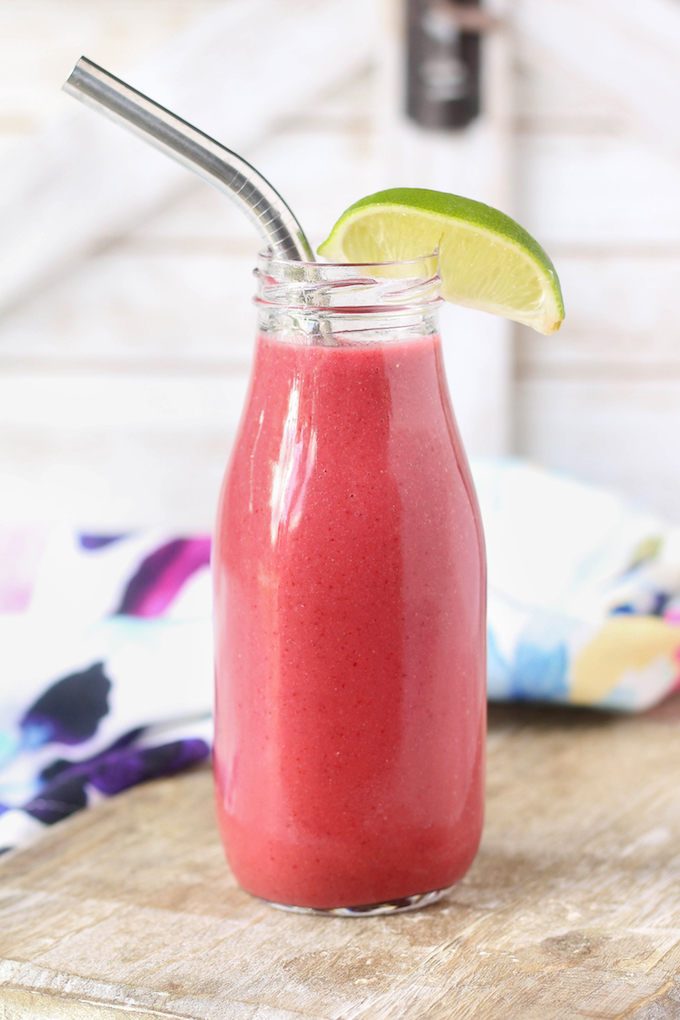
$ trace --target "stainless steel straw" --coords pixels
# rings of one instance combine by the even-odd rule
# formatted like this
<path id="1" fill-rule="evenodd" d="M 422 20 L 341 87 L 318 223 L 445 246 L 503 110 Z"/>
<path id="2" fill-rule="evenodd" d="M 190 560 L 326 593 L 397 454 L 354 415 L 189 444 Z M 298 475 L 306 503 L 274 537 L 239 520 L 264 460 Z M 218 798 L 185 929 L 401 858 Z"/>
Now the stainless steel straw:
<path id="1" fill-rule="evenodd" d="M 129 86 L 86 58 L 81 57 L 62 89 L 85 104 L 139 135 L 149 143 L 190 169 L 233 199 L 252 220 L 276 257 L 288 260 L 314 262 L 314 256 L 303 230 L 290 209 L 275 189 L 245 160 L 193 126 Z"/>

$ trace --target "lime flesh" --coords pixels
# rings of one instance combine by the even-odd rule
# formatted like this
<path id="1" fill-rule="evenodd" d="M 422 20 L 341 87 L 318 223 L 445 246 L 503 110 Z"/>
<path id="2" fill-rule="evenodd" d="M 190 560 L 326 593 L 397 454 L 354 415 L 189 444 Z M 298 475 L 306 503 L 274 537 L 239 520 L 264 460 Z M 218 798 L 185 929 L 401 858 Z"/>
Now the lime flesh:
<path id="1" fill-rule="evenodd" d="M 516 222 L 500 211 L 476 201 L 451 194 L 421 189 L 400 188 L 380 192 L 356 202 L 338 220 L 326 241 L 318 249 L 319 254 L 332 261 L 364 263 L 400 261 L 438 253 L 441 296 L 450 302 L 499 315 L 530 326 L 546 335 L 558 329 L 564 317 L 564 308 L 559 281 L 552 262 L 538 243 Z"/>

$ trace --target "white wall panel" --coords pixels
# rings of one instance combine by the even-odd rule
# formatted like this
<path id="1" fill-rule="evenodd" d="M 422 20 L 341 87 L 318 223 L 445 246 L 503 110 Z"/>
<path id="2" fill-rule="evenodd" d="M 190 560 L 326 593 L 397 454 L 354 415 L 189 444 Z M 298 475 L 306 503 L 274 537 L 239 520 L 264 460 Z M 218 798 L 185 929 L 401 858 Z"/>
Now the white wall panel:
<path id="1" fill-rule="evenodd" d="M 680 378 L 670 379 L 616 381 L 610 378 L 602 380 L 521 379 L 517 386 L 519 447 L 537 461 L 585 479 L 614 486 L 642 505 L 654 508 L 676 522 L 680 521 Z"/>
<path id="2" fill-rule="evenodd" d="M 677 244 L 680 237 L 680 162 L 626 135 L 568 133 L 556 130 L 552 133 L 532 132 L 521 135 L 518 141 L 518 158 L 521 168 L 518 190 L 518 215 L 522 222 L 547 247 L 560 245 Z"/>
<path id="3" fill-rule="evenodd" d="M 0 17 L 0 157 L 70 108 L 70 102 L 59 88 L 79 55 L 84 52 L 105 66 L 122 68 L 143 59 L 151 48 L 164 45 L 198 18 L 214 9 L 220 0 L 68 0 L 1 0 Z"/>
<path id="4" fill-rule="evenodd" d="M 451 140 L 395 126 L 398 109 L 386 93 L 376 117 L 373 78 L 355 67 L 349 78 L 272 123 L 248 156 L 272 177 L 318 244 L 343 208 L 362 195 L 392 184 L 420 184 L 457 190 L 507 208 L 541 240 L 553 257 L 564 284 L 567 319 L 560 334 L 546 338 L 518 329 L 515 449 L 550 465 L 608 483 L 676 517 L 680 496 L 680 316 L 680 130 L 673 98 L 680 83 L 680 4 L 675 0 L 498 0 L 513 29 L 490 40 L 493 74 L 486 84 L 493 120 Z M 259 241 L 223 198 L 189 177 L 163 207 L 145 204 L 131 230 L 114 242 L 109 228 L 89 237 L 95 255 L 0 318 L 0 469 L 37 480 L 84 510 L 78 516 L 114 526 L 155 520 L 184 527 L 207 526 L 243 396 L 254 331 L 252 268 Z M 78 50 L 121 70 L 169 42 L 222 0 L 3 0 L 0 40 L 0 159 L 74 103 L 57 90 Z M 464 310 L 448 309 L 444 318 L 448 367 L 457 411 L 473 449 L 503 450 L 510 407 L 511 350 L 503 323 Z M 382 90 L 395 87 L 395 0 L 383 0 L 392 20 Z M 117 152 L 127 144 L 124 134 L 109 127 Z M 61 206 L 44 228 L 69 221 Z M 667 139 L 661 107 L 675 110 Z M 248 9 L 249 0 L 227 0 L 237 14 Z M 513 81 L 506 64 L 512 48 L 518 60 Z"/>
<path id="5" fill-rule="evenodd" d="M 125 235 L 112 240 L 106 231 L 93 232 L 97 253 L 0 316 L 0 501 L 3 471 L 39 485 L 47 501 L 66 509 L 72 520 L 113 528 L 154 522 L 185 529 L 210 527 L 219 485 L 242 408 L 255 333 L 253 267 L 261 243 L 250 223 L 221 195 L 187 173 L 175 197 L 152 214 L 153 203 Z M 372 122 L 373 79 L 369 73 L 351 73 L 331 88 L 306 98 L 303 113 L 281 118 L 249 157 L 268 174 L 298 213 L 314 242 L 320 242 L 346 205 L 379 186 Z M 136 16 L 134 5 L 123 3 L 118 11 L 106 0 L 98 7 L 74 1 L 65 34 L 56 49 L 66 46 L 80 20 L 89 21 L 90 39 L 111 30 L 117 18 L 132 31 Z M 39 49 L 49 46 L 49 34 L 32 33 L 27 18 L 18 19 L 15 31 Z M 16 216 L 24 215 L 28 198 L 15 192 Z M 143 22 L 157 2 L 139 0 Z M 97 181 L 98 196 L 106 202 L 106 181 Z M 56 96 L 74 106 L 57 91 L 63 75 L 57 68 Z M 127 135 L 106 126 L 124 146 Z M 125 62 L 124 40 L 117 58 Z M 0 137 L 5 123 L 0 105 Z M 27 132 L 45 125 L 38 119 Z"/>
<path id="6" fill-rule="evenodd" d="M 680 102 L 680 8 L 675 0 L 528 0 L 514 0 L 513 15 L 515 31 L 535 48 L 571 67 L 586 81 L 617 102 L 625 112 L 629 130 L 651 145 L 662 149 L 677 158 L 680 154 L 680 124 L 677 113 Z"/>
<path id="7" fill-rule="evenodd" d="M 3 475 L 13 475 L 40 484 L 46 503 L 71 507 L 71 520 L 93 527 L 134 527 L 144 523 L 189 529 L 211 527 L 219 487 L 238 422 L 247 383 L 247 375 L 221 374 L 213 370 L 209 375 L 131 377 L 7 373 L 0 379 L 0 488 Z"/>
<path id="8" fill-rule="evenodd" d="M 181 377 L 170 375 L 119 377 L 80 373 L 76 375 L 28 374 L 5 372 L 0 381 L 0 424 L 20 427 L 35 426 L 59 430 L 70 429 L 87 431 L 146 426 L 161 427 L 177 431 L 189 428 L 232 428 L 238 421 L 247 379 L 246 373 L 222 373 L 211 367 L 207 372 L 195 373 L 185 371 Z"/>
<path id="9" fill-rule="evenodd" d="M 640 247 L 636 255 L 618 255 L 616 248 L 603 248 L 599 251 L 559 256 L 555 259 L 567 299 L 568 316 L 560 331 L 546 339 L 527 329 L 520 329 L 518 359 L 521 372 L 578 372 L 584 374 L 607 370 L 617 376 L 634 372 L 664 374 L 670 370 L 680 374 L 680 322 L 678 316 L 678 295 L 680 291 L 680 251 L 673 255 Z"/>
<path id="10" fill-rule="evenodd" d="M 0 318 L 0 367 L 38 361 L 43 370 L 51 358 L 57 370 L 65 362 L 122 366 L 149 366 L 155 361 L 166 371 L 170 359 L 192 362 L 210 360 L 229 361 L 242 368 L 249 360 L 255 333 L 255 310 L 252 303 L 256 285 L 252 275 L 261 241 L 249 221 L 220 193 L 187 175 L 187 189 L 183 196 L 118 241 L 109 244 L 68 275 L 43 289 L 38 300 L 27 301 Z M 303 221 L 310 237 L 319 244 L 347 204 L 378 187 L 377 162 L 365 110 L 371 101 L 371 77 L 363 73 L 311 105 L 307 116 L 287 124 L 254 152 L 253 160 L 272 178 Z"/>
<path id="11" fill-rule="evenodd" d="M 515 0 L 515 26 L 519 36 L 518 104 L 519 206 L 522 220 L 553 256 L 563 284 L 567 317 L 560 334 L 545 339 L 520 328 L 516 372 L 516 450 L 544 463 L 616 487 L 641 502 L 680 520 L 680 456 L 675 438 L 680 432 L 680 133 L 675 96 L 680 93 L 680 8 L 674 0 L 657 0 L 641 5 L 632 0 Z"/>
<path id="12" fill-rule="evenodd" d="M 167 370 L 170 361 L 177 360 L 178 371 L 185 361 L 232 361 L 248 366 L 254 333 L 255 313 L 251 299 L 254 286 L 251 255 L 203 254 L 200 250 L 191 252 L 147 250 L 142 246 L 125 246 L 88 261 L 81 270 L 43 292 L 40 302 L 31 302 L 5 318 L 0 327 L 0 367 L 37 360 L 44 366 L 50 361 L 57 370 L 60 365 L 85 361 L 90 365 L 101 364 L 102 371 L 114 365 L 130 370 L 158 363 L 159 369 Z"/>
<path id="13" fill-rule="evenodd" d="M 182 35 L 125 76 L 132 84 L 247 156 L 255 145 L 270 137 L 286 119 L 305 112 L 313 98 L 369 64 L 373 48 L 371 14 L 375 4 L 362 0 L 231 0 L 216 6 Z M 134 137 L 72 101 L 69 116 L 8 153 L 0 166 L 0 306 L 8 307 L 75 265 L 107 239 L 127 233 L 139 220 L 182 193 L 187 172 Z M 285 56 L 285 73 L 273 73 Z M 361 18 L 363 32 L 356 33 L 352 26 Z"/>

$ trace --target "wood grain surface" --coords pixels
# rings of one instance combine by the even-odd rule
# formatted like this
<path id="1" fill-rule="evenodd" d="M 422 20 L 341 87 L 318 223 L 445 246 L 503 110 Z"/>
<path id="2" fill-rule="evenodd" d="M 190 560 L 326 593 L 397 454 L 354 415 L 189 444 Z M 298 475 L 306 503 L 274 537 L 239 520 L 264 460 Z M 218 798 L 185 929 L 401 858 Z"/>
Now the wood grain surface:
<path id="1" fill-rule="evenodd" d="M 278 913 L 238 889 L 224 862 L 213 822 L 210 773 L 204 770 L 139 787 L 60 824 L 33 846 L 9 855 L 0 866 L 0 1016 L 3 1020 L 178 1017 L 250 1020 L 405 1018 L 499 1020 L 671 1020 L 680 1016 L 680 698 L 640 718 L 521 706 L 494 707 L 490 721 L 487 822 L 482 848 L 468 876 L 441 903 L 420 912 L 376 919 L 318 918 Z"/>

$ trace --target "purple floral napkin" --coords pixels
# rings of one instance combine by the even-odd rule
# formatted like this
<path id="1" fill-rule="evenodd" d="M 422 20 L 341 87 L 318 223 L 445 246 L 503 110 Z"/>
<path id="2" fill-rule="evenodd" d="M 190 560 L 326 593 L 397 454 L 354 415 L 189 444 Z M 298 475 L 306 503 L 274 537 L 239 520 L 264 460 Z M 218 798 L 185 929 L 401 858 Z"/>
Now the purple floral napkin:
<path id="1" fill-rule="evenodd" d="M 88 804 L 150 778 L 169 774 L 208 758 L 212 737 L 212 659 L 210 543 L 208 536 L 178 537 L 151 530 L 121 534 L 81 534 L 67 525 L 0 526 L 0 850 L 16 846 Z M 642 711 L 680 689 L 680 529 L 630 504 L 613 492 L 576 481 L 519 460 L 497 459 L 472 463 L 486 532 L 489 572 L 488 635 L 488 692 L 493 700 L 531 700 L 623 711 Z"/>
<path id="2" fill-rule="evenodd" d="M 10 849 L 85 806 L 150 778 L 167 775 L 206 759 L 210 754 L 212 686 L 209 561 L 209 537 L 177 538 L 151 532 L 111 535 L 78 534 L 63 526 L 37 525 L 0 531 L 0 850 Z"/>

